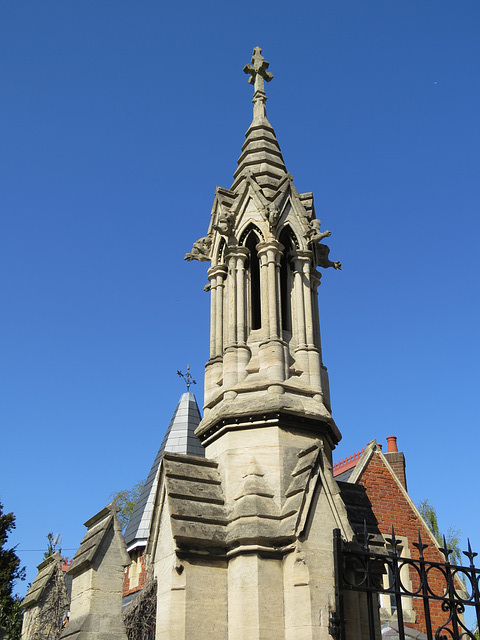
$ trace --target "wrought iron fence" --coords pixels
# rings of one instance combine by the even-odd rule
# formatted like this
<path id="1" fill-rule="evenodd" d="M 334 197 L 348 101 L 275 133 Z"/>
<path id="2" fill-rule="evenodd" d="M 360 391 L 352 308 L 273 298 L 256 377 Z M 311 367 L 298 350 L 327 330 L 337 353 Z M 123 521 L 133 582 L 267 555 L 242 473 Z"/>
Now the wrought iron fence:
<path id="1" fill-rule="evenodd" d="M 423 542 L 419 532 L 417 543 L 413 543 L 419 558 L 401 556 L 399 549 L 400 543 L 392 527 L 391 537 L 385 538 L 390 550 L 381 549 L 374 545 L 365 525 L 362 545 L 353 545 L 343 541 L 339 530 L 335 530 L 334 537 L 337 598 L 337 609 L 331 619 L 330 634 L 338 640 L 345 640 L 352 635 L 348 633 L 349 621 L 345 619 L 345 599 L 349 592 L 363 593 L 367 612 L 369 640 L 378 640 L 380 634 L 378 596 L 383 594 L 389 598 L 396 615 L 399 640 L 407 640 L 409 627 L 422 631 L 428 640 L 475 640 L 476 634 L 467 628 L 463 615 L 467 607 L 474 608 L 477 624 L 480 628 L 480 571 L 474 564 L 475 555 L 468 540 L 468 551 L 463 552 L 469 561 L 469 566 L 461 566 L 450 563 L 449 557 L 452 553 L 445 541 L 440 549 L 444 562 L 436 562 L 425 558 L 424 551 L 430 546 Z M 405 626 L 406 604 L 415 601 L 415 607 L 423 619 L 421 625 L 409 623 Z"/>

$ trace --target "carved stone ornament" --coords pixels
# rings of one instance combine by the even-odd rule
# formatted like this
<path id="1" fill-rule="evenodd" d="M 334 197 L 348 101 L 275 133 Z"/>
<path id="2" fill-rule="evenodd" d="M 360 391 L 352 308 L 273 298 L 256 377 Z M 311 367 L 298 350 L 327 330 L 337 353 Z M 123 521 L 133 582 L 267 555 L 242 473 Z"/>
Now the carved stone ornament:
<path id="1" fill-rule="evenodd" d="M 194 260 L 203 261 L 210 261 L 210 252 L 212 241 L 211 236 L 206 236 L 201 238 L 195 242 L 194 241 L 193 247 L 191 252 L 186 253 L 184 259 L 190 261 Z"/>
<path id="2" fill-rule="evenodd" d="M 227 238 L 230 238 L 233 234 L 234 229 L 235 213 L 221 209 L 217 217 L 216 222 L 212 225 L 214 229 Z"/>
<path id="3" fill-rule="evenodd" d="M 330 248 L 326 245 L 322 244 L 318 244 L 316 248 L 317 266 L 324 268 L 332 267 L 337 270 L 341 270 L 341 262 L 337 261 L 333 262 L 329 260 L 329 256 Z"/>
<path id="4" fill-rule="evenodd" d="M 309 228 L 305 235 L 310 245 L 311 244 L 316 243 L 327 237 L 331 237 L 331 233 L 329 230 L 322 232 L 320 232 L 321 221 L 317 219 L 313 219 L 309 224 Z"/>
<path id="5" fill-rule="evenodd" d="M 269 203 L 266 209 L 266 215 L 269 225 L 270 232 L 274 230 L 281 216 L 281 213 L 277 207 L 273 203 Z"/>

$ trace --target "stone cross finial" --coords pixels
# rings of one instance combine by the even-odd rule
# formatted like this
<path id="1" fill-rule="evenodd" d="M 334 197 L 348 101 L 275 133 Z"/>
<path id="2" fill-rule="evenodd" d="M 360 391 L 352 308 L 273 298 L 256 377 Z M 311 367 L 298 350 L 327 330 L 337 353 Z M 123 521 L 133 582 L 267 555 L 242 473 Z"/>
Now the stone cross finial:
<path id="1" fill-rule="evenodd" d="M 247 64 L 243 69 L 243 71 L 251 76 L 248 80 L 250 84 L 254 84 L 255 94 L 259 91 L 264 93 L 264 81 L 268 82 L 273 78 L 273 74 L 267 70 L 270 64 L 262 57 L 262 51 L 260 47 L 254 47 L 251 64 Z"/>

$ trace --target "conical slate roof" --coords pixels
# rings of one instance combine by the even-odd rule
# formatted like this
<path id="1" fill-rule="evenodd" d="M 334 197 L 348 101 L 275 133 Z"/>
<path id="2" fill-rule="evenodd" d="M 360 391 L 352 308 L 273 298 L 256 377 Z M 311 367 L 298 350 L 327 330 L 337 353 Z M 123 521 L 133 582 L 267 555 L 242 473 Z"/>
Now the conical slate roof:
<path id="1" fill-rule="evenodd" d="M 150 525 L 158 479 L 158 473 L 162 456 L 164 451 L 183 454 L 201 456 L 205 455 L 204 449 L 194 433 L 200 422 L 201 416 L 194 394 L 190 392 L 182 394 L 161 445 L 159 449 L 125 532 L 125 540 L 129 550 L 136 546 L 146 545 L 150 530 Z"/>

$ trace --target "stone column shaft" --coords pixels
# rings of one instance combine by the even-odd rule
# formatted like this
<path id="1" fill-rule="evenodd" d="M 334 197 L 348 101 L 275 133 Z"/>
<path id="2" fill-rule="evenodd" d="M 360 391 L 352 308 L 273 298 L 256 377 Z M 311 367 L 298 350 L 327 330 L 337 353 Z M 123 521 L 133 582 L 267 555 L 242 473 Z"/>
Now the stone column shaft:
<path id="1" fill-rule="evenodd" d="M 240 344 L 246 344 L 246 318 L 247 304 L 245 286 L 245 263 L 247 256 L 246 252 L 236 253 L 236 269 L 237 291 L 237 323 L 238 327 L 237 336 L 237 342 Z"/>
<path id="2" fill-rule="evenodd" d="M 237 289 L 235 257 L 236 256 L 230 255 L 228 259 L 228 315 L 229 319 L 228 332 L 228 341 L 227 346 L 231 346 L 237 342 Z"/>
<path id="3" fill-rule="evenodd" d="M 294 263 L 294 283 L 295 309 L 297 347 L 302 347 L 306 346 L 305 316 L 304 297 L 303 270 L 303 261 L 295 256 Z"/>
<path id="4" fill-rule="evenodd" d="M 216 343 L 215 348 L 217 356 L 223 356 L 224 342 L 224 293 L 225 285 L 226 269 L 222 264 L 221 269 L 216 276 L 216 289 L 217 293 L 216 300 L 216 315 L 215 319 L 216 333 Z"/>
<path id="5" fill-rule="evenodd" d="M 210 334 L 210 358 L 219 357 L 223 356 L 223 332 L 224 280 L 226 276 L 226 267 L 223 265 L 217 265 L 210 268 L 208 272 L 208 276 L 211 283 L 211 311 Z"/>
<path id="6" fill-rule="evenodd" d="M 217 354 L 216 329 L 217 305 L 217 281 L 216 276 L 210 279 L 211 285 L 211 300 L 210 333 L 210 359 L 214 358 Z"/>
<path id="7" fill-rule="evenodd" d="M 269 338 L 274 339 L 279 338 L 278 315 L 277 309 L 279 298 L 277 286 L 277 281 L 276 272 L 277 268 L 276 257 L 273 251 L 271 249 L 268 253 L 268 277 L 269 299 L 269 317 L 270 333 Z"/>
<path id="8" fill-rule="evenodd" d="M 260 288 L 261 310 L 261 326 L 263 335 L 267 337 L 270 335 L 269 303 L 268 278 L 267 273 L 268 265 L 266 253 L 263 253 L 258 255 L 260 263 Z"/>

